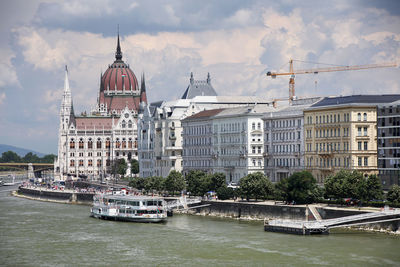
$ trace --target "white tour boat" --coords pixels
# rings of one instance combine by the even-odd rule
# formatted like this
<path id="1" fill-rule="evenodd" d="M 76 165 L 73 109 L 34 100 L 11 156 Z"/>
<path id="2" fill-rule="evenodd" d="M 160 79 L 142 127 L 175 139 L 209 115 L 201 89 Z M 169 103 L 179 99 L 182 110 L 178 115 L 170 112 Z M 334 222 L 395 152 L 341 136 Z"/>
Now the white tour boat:
<path id="1" fill-rule="evenodd" d="M 124 221 L 141 222 L 162 222 L 167 220 L 167 214 L 166 203 L 164 199 L 160 197 L 144 196 L 138 196 L 115 194 L 98 194 L 94 196 L 93 206 L 91 209 L 91 216 L 97 218 L 103 219 Z"/>

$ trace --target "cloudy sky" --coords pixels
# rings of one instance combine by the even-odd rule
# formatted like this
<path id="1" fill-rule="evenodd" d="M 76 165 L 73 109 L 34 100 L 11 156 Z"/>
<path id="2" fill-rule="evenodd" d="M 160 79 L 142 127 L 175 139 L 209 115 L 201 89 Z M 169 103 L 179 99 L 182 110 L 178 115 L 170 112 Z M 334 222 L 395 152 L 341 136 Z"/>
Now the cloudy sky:
<path id="1" fill-rule="evenodd" d="M 400 61 L 400 1 L 392 0 L 297 1 L 287 0 L 279 1 L 205 0 L 165 1 L 161 0 L 131 1 L 120 0 L 66 1 L 40 1 L 2 0 L 0 7 L 0 143 L 19 146 L 47 153 L 57 153 L 58 115 L 63 85 L 64 65 L 68 65 L 74 106 L 77 113 L 90 109 L 96 104 L 100 75 L 114 59 L 117 27 L 119 23 L 124 59 L 139 78 L 144 71 L 146 77 L 149 101 L 170 100 L 181 96 L 189 81 L 190 72 L 194 73 L 195 79 L 205 79 L 208 71 L 211 75 L 212 83 L 219 95 L 254 95 L 275 98 L 288 97 L 288 77 L 280 77 L 274 80 L 266 77 L 265 72 L 269 70 L 288 70 L 288 59 L 337 65 L 353 65 Z M 297 96 L 400 93 L 400 68 L 386 68 L 369 70 L 325 73 L 316 75 L 297 75 L 296 80 L 296 92 Z M 295 61 L 295 69 L 301 69 L 328 66 Z"/>

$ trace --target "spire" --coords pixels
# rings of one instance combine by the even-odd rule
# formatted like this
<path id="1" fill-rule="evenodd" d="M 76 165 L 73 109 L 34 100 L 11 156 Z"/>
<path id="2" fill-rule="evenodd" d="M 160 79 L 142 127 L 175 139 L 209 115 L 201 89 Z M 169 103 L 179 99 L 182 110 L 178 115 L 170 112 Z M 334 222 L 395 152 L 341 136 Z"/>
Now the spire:
<path id="1" fill-rule="evenodd" d="M 210 84 L 211 81 L 210 74 L 208 71 L 207 79 L 207 83 Z"/>
<path id="2" fill-rule="evenodd" d="M 143 72 L 142 77 L 140 92 L 140 103 L 144 103 L 147 104 L 146 86 L 145 83 L 145 76 Z"/>
<path id="3" fill-rule="evenodd" d="M 64 88 L 64 92 L 69 92 L 70 90 L 69 86 L 68 73 L 67 65 L 65 65 L 65 75 Z"/>
<path id="4" fill-rule="evenodd" d="M 191 84 L 195 83 L 194 82 L 193 72 L 191 72 L 190 83 Z"/>
<path id="5" fill-rule="evenodd" d="M 118 34 L 117 45 L 117 49 L 115 55 L 117 61 L 121 61 L 122 59 L 122 54 L 120 45 L 119 30 L 119 24 L 118 26 Z"/>

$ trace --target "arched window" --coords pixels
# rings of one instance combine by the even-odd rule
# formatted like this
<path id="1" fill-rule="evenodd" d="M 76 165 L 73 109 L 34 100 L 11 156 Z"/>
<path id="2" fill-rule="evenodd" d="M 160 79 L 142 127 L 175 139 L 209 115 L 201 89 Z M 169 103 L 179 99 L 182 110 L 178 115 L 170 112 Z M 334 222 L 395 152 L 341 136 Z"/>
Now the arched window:
<path id="1" fill-rule="evenodd" d="M 92 159 L 89 159 L 88 162 L 88 166 L 91 166 L 89 167 L 93 166 L 93 162 Z"/>
<path id="2" fill-rule="evenodd" d="M 100 167 L 101 165 L 101 159 L 98 159 L 97 162 L 97 167 Z"/>
<path id="3" fill-rule="evenodd" d="M 357 116 L 358 121 L 361 121 L 361 113 L 358 113 Z"/>
<path id="4" fill-rule="evenodd" d="M 122 148 L 126 148 L 126 142 L 125 138 L 123 138 L 122 143 Z"/>
<path id="5" fill-rule="evenodd" d="M 70 149 L 74 149 L 75 147 L 75 143 L 74 139 L 71 139 L 70 142 Z"/>
<path id="6" fill-rule="evenodd" d="M 128 122 L 128 128 L 132 128 L 132 121 L 130 119 Z"/>
<path id="7" fill-rule="evenodd" d="M 109 149 L 110 147 L 110 138 L 107 138 L 106 141 L 106 148 Z"/>
<path id="8" fill-rule="evenodd" d="M 130 148 L 131 150 L 132 146 L 132 140 L 133 139 L 129 138 L 128 143 L 128 148 Z"/>
<path id="9" fill-rule="evenodd" d="M 116 148 L 120 148 L 121 144 L 119 138 L 117 138 L 116 141 Z"/>
<path id="10" fill-rule="evenodd" d="M 84 147 L 84 142 L 82 138 L 80 138 L 79 143 L 79 149 L 83 149 Z"/>
<path id="11" fill-rule="evenodd" d="M 126 122 L 124 121 L 122 121 L 122 125 L 121 123 L 122 128 L 126 128 Z"/>
<path id="12" fill-rule="evenodd" d="M 88 145 L 88 149 L 92 149 L 93 147 L 93 142 L 91 138 L 89 138 Z"/>
<path id="13" fill-rule="evenodd" d="M 97 141 L 97 146 L 96 144 L 97 148 L 97 149 L 101 149 L 102 147 L 102 143 L 100 138 L 98 138 Z"/>
<path id="14" fill-rule="evenodd" d="M 74 160 L 70 160 L 70 167 L 74 167 L 75 165 L 75 161 Z"/>
<path id="15" fill-rule="evenodd" d="M 366 121 L 367 121 L 367 113 L 364 113 L 363 116 L 363 120 Z"/>

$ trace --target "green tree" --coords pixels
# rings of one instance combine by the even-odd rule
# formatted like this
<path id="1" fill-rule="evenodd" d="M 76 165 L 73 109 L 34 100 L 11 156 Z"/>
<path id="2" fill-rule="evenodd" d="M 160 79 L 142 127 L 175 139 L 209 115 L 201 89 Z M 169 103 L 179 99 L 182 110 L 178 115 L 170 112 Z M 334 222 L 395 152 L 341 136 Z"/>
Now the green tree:
<path id="1" fill-rule="evenodd" d="M 27 153 L 21 160 L 22 162 L 29 163 L 37 163 L 41 162 L 41 158 L 40 158 L 35 154 L 34 154 L 31 152 Z"/>
<path id="2" fill-rule="evenodd" d="M 375 175 L 371 175 L 367 178 L 366 185 L 368 194 L 367 195 L 367 200 L 378 199 L 382 199 L 383 197 L 383 191 L 381 182 L 379 178 Z"/>
<path id="3" fill-rule="evenodd" d="M 185 188 L 185 181 L 182 174 L 181 173 L 174 170 L 170 172 L 165 181 L 165 187 L 170 193 L 171 191 L 173 195 L 177 190 L 179 192 Z"/>
<path id="4" fill-rule="evenodd" d="M 274 197 L 276 200 L 287 201 L 288 197 L 288 193 L 287 195 L 288 189 L 288 179 L 286 178 L 284 178 L 274 185 Z"/>
<path id="5" fill-rule="evenodd" d="M 317 200 L 315 195 L 318 194 L 317 184 L 315 179 L 310 172 L 306 171 L 302 171 L 300 172 L 296 172 L 291 175 L 288 179 L 288 189 L 287 187 L 288 200 L 289 202 L 294 201 L 299 204 L 303 204 L 312 203 Z"/>
<path id="6" fill-rule="evenodd" d="M 126 173 L 127 168 L 127 164 L 125 160 L 125 159 L 122 158 L 120 159 L 115 160 L 113 165 L 112 166 L 112 173 L 114 174 L 118 174 L 122 176 L 124 176 Z"/>
<path id="7" fill-rule="evenodd" d="M 18 154 L 12 151 L 2 152 L 1 162 L 6 163 L 17 163 L 21 162 L 21 159 Z"/>
<path id="8" fill-rule="evenodd" d="M 135 188 L 139 190 L 145 189 L 145 185 L 146 183 L 145 179 L 147 178 L 140 177 L 136 177 L 134 178 L 129 182 L 129 186 Z"/>
<path id="9" fill-rule="evenodd" d="M 204 182 L 204 178 L 206 175 L 203 171 L 197 170 L 192 170 L 185 176 L 187 187 L 187 191 L 190 192 L 191 195 L 201 195 L 201 191 L 202 183 Z"/>
<path id="10" fill-rule="evenodd" d="M 223 200 L 230 199 L 234 197 L 234 189 L 232 188 L 228 188 L 224 183 L 224 185 L 219 187 L 216 191 L 217 195 L 219 200 Z"/>
<path id="11" fill-rule="evenodd" d="M 210 188 L 208 188 L 212 191 L 216 191 L 220 188 L 226 186 L 226 177 L 224 173 L 218 172 L 211 175 L 211 179 Z"/>
<path id="12" fill-rule="evenodd" d="M 387 200 L 395 204 L 400 204 L 400 186 L 398 185 L 393 185 L 391 189 L 388 191 L 387 196 Z"/>
<path id="13" fill-rule="evenodd" d="M 56 157 L 57 156 L 53 154 L 49 154 L 47 155 L 46 155 L 42 158 L 40 158 L 40 162 L 43 163 L 54 163 L 54 161 Z"/>
<path id="14" fill-rule="evenodd" d="M 136 159 L 132 159 L 130 163 L 131 163 L 131 173 L 135 175 L 137 175 L 139 172 L 139 163 Z"/>
<path id="15" fill-rule="evenodd" d="M 256 172 L 248 175 L 240 179 L 239 183 L 241 192 L 246 198 L 248 201 L 250 198 L 261 199 L 259 198 L 265 199 L 270 195 L 271 195 L 273 191 L 273 187 L 271 182 L 269 180 L 264 174 L 260 172 Z"/>
<path id="16" fill-rule="evenodd" d="M 348 197 L 348 191 L 346 188 L 346 181 L 347 177 L 351 174 L 351 172 L 347 170 L 340 170 L 339 172 L 334 175 L 329 176 L 325 181 L 324 188 L 325 186 L 325 194 L 327 198 L 332 198 L 336 199 Z"/>

